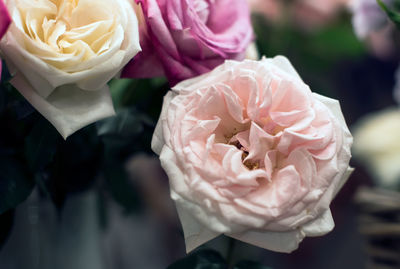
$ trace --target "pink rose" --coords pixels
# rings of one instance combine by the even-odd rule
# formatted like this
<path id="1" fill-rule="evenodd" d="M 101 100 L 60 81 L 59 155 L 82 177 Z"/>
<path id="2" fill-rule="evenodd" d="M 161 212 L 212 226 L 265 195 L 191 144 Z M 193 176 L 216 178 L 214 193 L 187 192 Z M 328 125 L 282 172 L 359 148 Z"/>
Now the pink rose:
<path id="1" fill-rule="evenodd" d="M 11 23 L 11 19 L 9 15 L 6 7 L 3 1 L 1 0 L 0 1 L 0 39 L 2 38 L 6 31 L 10 23 Z"/>
<path id="2" fill-rule="evenodd" d="M 0 0 L 0 39 L 2 38 L 8 28 L 9 24 L 11 23 L 11 19 L 8 12 L 6 7 L 2 0 Z M 1 77 L 2 69 L 2 65 L 0 61 L 0 75 Z"/>
<path id="3" fill-rule="evenodd" d="M 209 71 L 220 64 L 226 59 L 244 59 L 246 50 L 253 38 L 249 9 L 246 0 L 220 0 L 216 1 L 202 0 L 135 0 L 142 6 L 144 19 L 141 26 L 141 36 L 140 43 L 143 50 L 124 68 L 123 77 L 131 77 L 140 78 L 166 75 L 173 85 L 180 81 Z"/>
<path id="4" fill-rule="evenodd" d="M 300 241 L 306 236 L 319 236 L 331 231 L 334 225 L 329 207 L 331 201 L 347 179 L 351 171 L 349 165 L 352 137 L 343 118 L 338 101 L 311 92 L 285 57 L 279 56 L 272 59 L 239 62 L 227 61 L 210 73 L 179 83 L 165 97 L 162 112 L 153 137 L 152 148 L 160 157 L 161 163 L 170 180 L 171 196 L 175 201 L 185 234 L 186 245 L 188 252 L 222 233 L 242 241 L 275 251 L 290 252 L 297 248 Z"/>

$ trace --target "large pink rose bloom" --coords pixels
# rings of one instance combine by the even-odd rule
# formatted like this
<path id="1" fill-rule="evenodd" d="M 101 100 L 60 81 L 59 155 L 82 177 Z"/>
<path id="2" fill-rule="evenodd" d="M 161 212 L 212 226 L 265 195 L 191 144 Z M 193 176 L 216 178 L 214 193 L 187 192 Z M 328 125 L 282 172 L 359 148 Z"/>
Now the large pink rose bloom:
<path id="1" fill-rule="evenodd" d="M 160 157 L 161 163 L 169 177 L 172 197 L 175 201 L 184 231 L 188 252 L 222 233 L 245 242 L 275 251 L 290 252 L 297 248 L 300 241 L 306 236 L 319 236 L 331 231 L 334 225 L 329 207 L 331 201 L 347 179 L 351 171 L 349 165 L 352 137 L 343 118 L 338 101 L 313 93 L 301 79 L 286 58 L 280 56 L 273 59 L 264 59 L 258 62 L 247 60 L 243 62 L 227 61 L 210 73 L 182 82 L 174 87 L 165 97 L 162 112 L 153 137 L 152 148 Z"/>
<path id="2" fill-rule="evenodd" d="M 220 0 L 216 1 L 208 0 L 135 0 L 141 5 L 143 12 L 143 18 L 141 26 L 141 42 L 142 51 L 128 64 L 123 73 L 123 77 L 131 77 L 142 78 L 166 75 L 171 84 L 209 71 L 220 64 L 226 59 L 244 59 L 246 50 L 253 38 L 249 9 L 246 0 Z"/>
<path id="3" fill-rule="evenodd" d="M 11 19 L 8 12 L 6 7 L 2 0 L 0 0 L 0 39 L 2 38 L 8 28 L 9 24 L 11 23 Z M 2 69 L 2 65 L 0 61 L 0 75 L 1 77 Z"/>

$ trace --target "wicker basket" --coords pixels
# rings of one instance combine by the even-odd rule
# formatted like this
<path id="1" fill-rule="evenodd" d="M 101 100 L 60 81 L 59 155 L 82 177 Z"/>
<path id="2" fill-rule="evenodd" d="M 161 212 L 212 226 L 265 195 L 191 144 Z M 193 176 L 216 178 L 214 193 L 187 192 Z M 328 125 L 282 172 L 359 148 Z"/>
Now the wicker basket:
<path id="1" fill-rule="evenodd" d="M 400 269 L 400 192 L 372 188 L 362 187 L 356 192 L 355 201 L 359 208 L 359 231 L 366 239 L 366 251 L 369 258 L 367 265 L 368 269 Z"/>

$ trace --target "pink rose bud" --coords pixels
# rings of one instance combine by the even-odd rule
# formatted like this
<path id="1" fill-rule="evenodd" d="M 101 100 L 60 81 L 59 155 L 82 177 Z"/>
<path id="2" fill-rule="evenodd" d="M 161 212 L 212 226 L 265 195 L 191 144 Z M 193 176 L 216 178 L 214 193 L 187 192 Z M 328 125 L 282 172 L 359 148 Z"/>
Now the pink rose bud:
<path id="1" fill-rule="evenodd" d="M 247 0 L 220 0 L 216 1 L 196 0 L 171 0 L 167 1 L 161 0 L 136 0 L 142 7 L 144 20 L 140 28 L 140 42 L 142 50 L 125 68 L 122 75 L 124 77 L 142 78 L 166 75 L 172 85 L 180 81 L 209 71 L 220 64 L 226 59 L 244 59 L 246 50 L 253 38 L 250 16 Z"/>
<path id="2" fill-rule="evenodd" d="M 260 247 L 281 252 L 293 252 L 305 236 L 320 236 L 332 230 L 334 226 L 329 205 L 352 171 L 348 164 L 351 156 L 350 148 L 353 140 L 343 117 L 338 101 L 311 92 L 285 57 L 279 56 L 272 59 L 264 59 L 260 61 L 228 61 L 207 74 L 179 83 L 165 97 L 162 111 L 153 137 L 152 148 L 160 157 L 161 163 L 170 180 L 171 197 L 175 201 L 183 228 L 188 252 L 211 239 L 223 234 Z"/>

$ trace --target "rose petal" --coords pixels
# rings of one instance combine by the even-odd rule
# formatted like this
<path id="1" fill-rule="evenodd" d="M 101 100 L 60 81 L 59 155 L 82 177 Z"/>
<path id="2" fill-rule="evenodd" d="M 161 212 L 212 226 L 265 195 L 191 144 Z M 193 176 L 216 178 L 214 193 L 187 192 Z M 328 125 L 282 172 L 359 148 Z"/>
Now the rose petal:
<path id="1" fill-rule="evenodd" d="M 101 119 L 114 115 L 115 113 L 108 87 L 106 86 L 102 89 L 95 92 L 87 92 L 75 86 L 68 85 L 58 88 L 48 97 L 44 98 L 37 94 L 24 77 L 19 73 L 11 79 L 11 83 L 41 114 L 51 122 L 65 139 L 71 134 L 89 124 Z"/>

